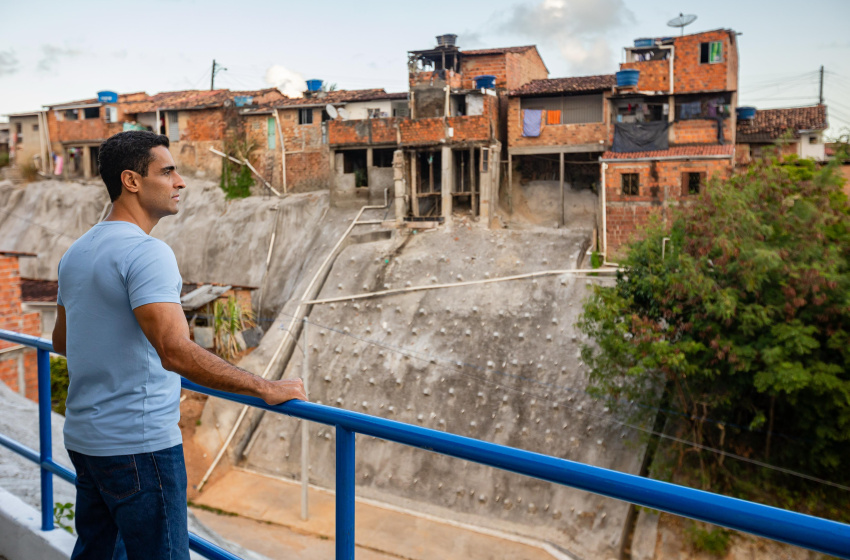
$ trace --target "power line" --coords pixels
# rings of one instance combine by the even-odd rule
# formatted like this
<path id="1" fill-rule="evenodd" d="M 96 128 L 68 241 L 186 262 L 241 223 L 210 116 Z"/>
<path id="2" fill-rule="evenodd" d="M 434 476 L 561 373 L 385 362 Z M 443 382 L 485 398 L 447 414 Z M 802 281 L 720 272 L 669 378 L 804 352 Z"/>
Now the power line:
<path id="1" fill-rule="evenodd" d="M 526 391 L 520 388 L 508 387 L 494 381 L 464 372 L 463 368 L 477 369 L 487 373 L 494 373 L 524 381 L 532 382 L 543 387 L 587 394 L 585 391 L 563 386 L 559 386 L 530 378 L 519 376 L 491 368 L 483 368 L 474 364 L 432 356 L 415 350 L 399 348 L 382 342 L 362 337 L 306 319 L 310 325 L 352 338 L 371 345 L 383 348 L 410 358 L 428 362 L 441 369 L 450 369 L 455 373 L 471 379 L 492 385 L 500 389 L 526 395 Z M 587 416 L 610 421 L 616 424 L 727 457 L 749 463 L 762 468 L 766 468 L 850 492 L 850 487 L 781 467 L 680 438 L 628 423 L 609 416 L 594 413 L 577 408 L 578 412 Z M 548 396 L 532 395 L 537 399 L 571 408 L 573 407 L 562 400 L 552 400 Z M 690 418 L 694 416 L 654 407 L 646 407 L 656 411 L 669 413 Z M 733 424 L 714 421 L 725 426 L 734 426 Z M 439 362 L 451 362 L 454 367 Z M 281 315 L 292 317 L 291 315 L 281 312 Z M 702 421 L 712 421 L 706 418 Z M 736 426 L 745 429 L 749 428 Z"/>

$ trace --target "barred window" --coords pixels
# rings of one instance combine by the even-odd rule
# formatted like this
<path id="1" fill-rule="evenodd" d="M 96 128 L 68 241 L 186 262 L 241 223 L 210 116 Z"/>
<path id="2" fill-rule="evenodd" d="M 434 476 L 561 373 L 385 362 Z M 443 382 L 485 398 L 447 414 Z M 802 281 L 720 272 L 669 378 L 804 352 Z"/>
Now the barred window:
<path id="1" fill-rule="evenodd" d="M 621 175 L 622 191 L 623 195 L 631 196 L 635 196 L 639 194 L 639 174 L 635 173 L 625 173 Z"/>

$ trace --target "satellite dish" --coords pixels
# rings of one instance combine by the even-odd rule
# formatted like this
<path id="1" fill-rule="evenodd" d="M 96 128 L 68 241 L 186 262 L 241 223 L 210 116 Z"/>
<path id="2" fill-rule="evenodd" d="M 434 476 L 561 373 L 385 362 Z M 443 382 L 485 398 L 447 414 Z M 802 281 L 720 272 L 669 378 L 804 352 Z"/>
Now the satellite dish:
<path id="1" fill-rule="evenodd" d="M 338 115 L 338 113 L 335 107 L 331 104 L 327 104 L 325 108 L 325 110 L 330 117 L 332 119 L 336 119 Z"/>
<path id="2" fill-rule="evenodd" d="M 348 111 L 344 108 L 340 108 L 336 110 L 339 116 L 342 120 L 347 120 L 349 119 L 349 115 Z"/>
<path id="3" fill-rule="evenodd" d="M 679 16 L 668 21 L 667 25 L 671 27 L 678 27 L 682 29 L 681 34 L 683 35 L 684 31 L 684 27 L 694 22 L 697 18 L 697 16 L 693 14 L 687 14 L 687 15 L 680 13 Z"/>

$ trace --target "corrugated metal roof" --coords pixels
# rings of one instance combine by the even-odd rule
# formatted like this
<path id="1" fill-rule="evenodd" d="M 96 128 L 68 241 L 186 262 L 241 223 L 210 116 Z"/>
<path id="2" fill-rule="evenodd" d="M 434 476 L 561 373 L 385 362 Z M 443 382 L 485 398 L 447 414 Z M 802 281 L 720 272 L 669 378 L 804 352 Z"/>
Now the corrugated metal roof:
<path id="1" fill-rule="evenodd" d="M 219 298 L 231 288 L 231 286 L 201 285 L 201 286 L 182 296 L 181 301 L 182 308 L 187 311 L 195 310 Z"/>

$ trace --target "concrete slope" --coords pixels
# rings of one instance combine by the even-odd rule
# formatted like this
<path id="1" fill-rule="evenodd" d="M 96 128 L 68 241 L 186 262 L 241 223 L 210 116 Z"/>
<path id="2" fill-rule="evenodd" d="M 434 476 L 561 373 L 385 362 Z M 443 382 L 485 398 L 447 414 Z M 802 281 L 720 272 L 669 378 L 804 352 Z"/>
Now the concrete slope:
<path id="1" fill-rule="evenodd" d="M 267 277 L 266 295 L 256 291 L 254 302 L 263 301 L 262 315 L 272 318 L 283 303 L 291 298 L 302 268 L 316 249 L 314 244 L 322 217 L 328 210 L 328 192 L 316 192 L 290 196 L 284 199 L 257 197 L 226 201 L 220 188 L 212 182 L 188 179 L 178 215 L 162 219 L 151 234 L 165 241 L 174 249 L 183 278 L 190 282 L 213 282 L 261 287 Z M 38 259 L 21 259 L 21 276 L 56 280 L 58 261 L 72 243 L 98 221 L 109 199 L 103 184 L 45 181 L 16 187 L 7 182 L 0 187 L 0 249 L 38 253 Z M 276 237 L 268 273 L 265 264 L 273 231 Z"/>
<path id="2" fill-rule="evenodd" d="M 563 275 L 501 283 L 414 292 L 372 299 L 316 305 L 310 315 L 310 400 L 636 474 L 644 450 L 624 444 L 629 430 L 614 421 L 605 408 L 585 395 L 587 380 L 579 355 L 579 337 L 574 324 L 588 289 L 585 280 Z M 628 507 L 624 503 L 368 438 L 358 438 L 356 469 L 359 495 L 428 514 L 544 540 L 584 558 L 607 558 L 617 556 Z M 460 227 L 347 247 L 337 259 L 320 297 L 350 295 L 383 289 L 491 278 L 541 270 L 574 268 L 589 241 L 588 233 L 563 230 L 511 232 Z M 299 421 L 267 413 L 247 446 L 244 467 L 285 477 L 298 477 L 301 443 Z M 334 431 L 326 426 L 310 425 L 310 481 L 327 489 L 334 486 Z M 203 421 L 210 441 L 220 441 L 232 425 L 232 416 L 217 415 L 211 408 Z M 285 375 L 301 376 L 301 353 L 296 351 Z"/>

